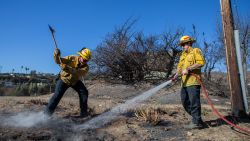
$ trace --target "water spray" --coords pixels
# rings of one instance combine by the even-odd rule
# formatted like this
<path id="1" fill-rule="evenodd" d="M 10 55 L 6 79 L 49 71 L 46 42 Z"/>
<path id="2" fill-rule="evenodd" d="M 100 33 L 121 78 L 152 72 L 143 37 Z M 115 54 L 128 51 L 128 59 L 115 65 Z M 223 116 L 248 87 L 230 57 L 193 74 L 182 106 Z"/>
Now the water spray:
<path id="1" fill-rule="evenodd" d="M 153 95 L 161 89 L 165 87 L 171 83 L 173 81 L 171 80 L 168 81 L 163 83 L 133 98 L 129 100 L 128 100 L 124 103 L 117 106 L 113 108 L 109 111 L 102 114 L 96 117 L 95 117 L 88 121 L 83 124 L 79 125 L 76 126 L 76 129 L 92 129 L 99 128 L 105 125 L 116 118 L 120 115 L 127 112 L 129 109 L 134 108 L 140 104 L 143 101 L 147 99 Z"/>
<path id="2" fill-rule="evenodd" d="M 49 116 L 48 116 L 42 112 L 24 112 L 20 113 L 16 114 L 18 115 L 13 115 L 5 119 L 3 119 L 3 124 L 7 126 L 18 127 L 23 127 L 27 128 L 35 126 L 35 125 L 47 122 L 49 120 Z"/>

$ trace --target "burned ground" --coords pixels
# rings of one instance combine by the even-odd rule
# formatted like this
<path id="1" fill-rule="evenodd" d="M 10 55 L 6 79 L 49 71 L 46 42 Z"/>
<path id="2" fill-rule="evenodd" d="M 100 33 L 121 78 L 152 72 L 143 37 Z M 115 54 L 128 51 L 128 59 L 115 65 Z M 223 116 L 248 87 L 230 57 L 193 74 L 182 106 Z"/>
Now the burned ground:
<path id="1" fill-rule="evenodd" d="M 34 97 L 1 97 L 0 102 L 0 118 L 1 122 L 0 131 L 0 140 L 76 140 L 80 141 L 85 140 L 103 140 L 107 141 L 118 140 L 143 140 L 147 141 L 152 140 L 249 140 L 250 136 L 242 132 L 238 132 L 237 130 L 232 130 L 231 127 L 220 120 L 214 115 L 204 99 L 202 102 L 202 116 L 207 126 L 207 127 L 201 130 L 188 130 L 182 127 L 189 122 L 190 118 L 185 112 L 180 104 L 179 93 L 179 86 L 168 87 L 161 90 L 155 95 L 144 102 L 138 107 L 128 110 L 128 112 L 119 116 L 114 120 L 103 126 L 96 129 L 79 129 L 75 127 L 84 123 L 94 117 L 116 106 L 153 87 L 153 85 L 145 83 L 138 86 L 134 86 L 118 84 L 111 84 L 100 81 L 95 81 L 91 83 L 87 83 L 89 90 L 89 102 L 90 112 L 92 117 L 83 118 L 79 118 L 79 106 L 77 94 L 72 90 L 68 90 L 58 106 L 53 117 L 42 123 L 35 124 L 35 126 L 27 127 L 10 126 L 10 125 L 3 122 L 20 113 L 27 113 L 32 112 L 37 113 L 43 110 L 47 103 L 51 95 L 47 95 Z M 218 110 L 224 115 L 229 115 L 230 111 L 230 100 L 227 98 L 216 96 L 211 96 L 212 100 Z M 241 126 L 250 128 L 249 120 L 240 120 L 228 116 L 227 118 Z"/>

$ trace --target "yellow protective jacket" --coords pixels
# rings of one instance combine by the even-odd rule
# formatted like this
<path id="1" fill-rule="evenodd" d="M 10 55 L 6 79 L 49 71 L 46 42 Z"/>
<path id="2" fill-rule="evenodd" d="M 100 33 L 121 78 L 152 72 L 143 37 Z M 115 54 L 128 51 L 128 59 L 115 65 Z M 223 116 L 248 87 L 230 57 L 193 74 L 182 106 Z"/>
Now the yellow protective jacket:
<path id="1" fill-rule="evenodd" d="M 85 75 L 88 71 L 89 70 L 89 66 L 86 64 L 81 64 L 79 61 L 79 56 L 73 56 L 75 55 L 69 56 L 67 56 L 63 58 L 60 58 L 60 56 L 54 54 L 54 59 L 56 63 L 61 65 L 60 79 L 67 84 L 73 86 L 71 85 L 77 84 L 75 83 L 81 79 L 81 77 L 85 76 Z"/>
<path id="2" fill-rule="evenodd" d="M 181 74 L 181 71 L 188 68 L 189 67 L 195 64 L 201 64 L 199 65 L 204 66 L 205 62 L 205 60 L 200 49 L 198 48 L 194 48 L 190 47 L 188 50 L 188 52 L 183 51 L 180 57 L 179 64 L 178 62 L 177 69 L 181 70 L 180 71 L 179 74 Z M 195 77 L 189 74 L 187 75 L 182 75 L 182 87 L 186 87 L 196 85 L 200 85 Z M 199 68 L 191 71 L 191 73 L 197 74 L 197 75 L 201 77 L 201 68 Z"/>

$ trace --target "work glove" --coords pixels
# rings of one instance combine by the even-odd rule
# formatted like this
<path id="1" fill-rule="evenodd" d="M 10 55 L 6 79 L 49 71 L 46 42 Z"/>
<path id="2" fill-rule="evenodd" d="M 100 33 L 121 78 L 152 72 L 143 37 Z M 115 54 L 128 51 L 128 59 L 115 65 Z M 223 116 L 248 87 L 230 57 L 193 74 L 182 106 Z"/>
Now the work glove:
<path id="1" fill-rule="evenodd" d="M 54 51 L 55 56 L 60 56 L 60 51 L 57 47 Z"/>

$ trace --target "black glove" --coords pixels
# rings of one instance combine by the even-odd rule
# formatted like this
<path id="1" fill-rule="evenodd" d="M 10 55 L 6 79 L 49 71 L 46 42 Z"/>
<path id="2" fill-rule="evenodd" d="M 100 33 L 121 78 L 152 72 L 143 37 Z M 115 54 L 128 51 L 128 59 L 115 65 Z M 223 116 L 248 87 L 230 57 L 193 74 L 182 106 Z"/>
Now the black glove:
<path id="1" fill-rule="evenodd" d="M 60 51 L 57 47 L 54 51 L 54 53 L 56 56 L 60 56 Z"/>

